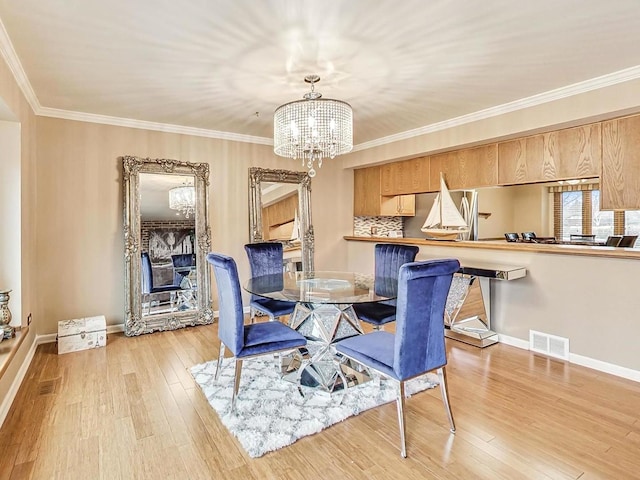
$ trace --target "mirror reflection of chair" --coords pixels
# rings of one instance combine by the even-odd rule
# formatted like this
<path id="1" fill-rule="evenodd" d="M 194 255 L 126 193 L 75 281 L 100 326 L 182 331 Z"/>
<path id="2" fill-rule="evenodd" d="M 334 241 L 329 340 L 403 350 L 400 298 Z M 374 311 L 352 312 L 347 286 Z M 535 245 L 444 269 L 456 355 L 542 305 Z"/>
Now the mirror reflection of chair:
<path id="1" fill-rule="evenodd" d="M 626 235 L 621 238 L 619 245 L 618 243 L 618 247 L 632 248 L 634 247 L 638 237 L 638 235 Z"/>
<path id="2" fill-rule="evenodd" d="M 404 413 L 405 390 L 404 382 L 433 370 L 437 370 L 443 402 L 448 416 L 451 432 L 455 433 L 455 425 L 448 398 L 445 367 L 447 362 L 444 335 L 444 310 L 453 275 L 461 267 L 457 259 L 439 259 L 405 264 L 400 269 L 398 284 L 397 313 L 395 334 L 383 331 L 373 332 L 348 338 L 337 343 L 336 348 L 338 353 L 398 382 L 397 404 L 402 456 L 406 458 L 405 418 Z"/>
<path id="3" fill-rule="evenodd" d="M 196 255 L 191 253 L 189 254 L 177 254 L 171 256 L 173 267 L 173 284 L 180 286 L 182 290 L 178 293 L 178 310 L 194 309 L 197 305 L 197 283 L 195 277 Z"/>
<path id="4" fill-rule="evenodd" d="M 396 296 L 396 282 L 400 268 L 405 263 L 413 262 L 419 250 L 417 246 L 393 244 L 375 244 L 375 269 L 374 290 L 377 295 L 386 296 Z M 353 304 L 353 308 L 358 318 L 362 321 L 371 324 L 375 330 L 379 330 L 387 323 L 395 321 L 396 315 L 396 301 L 391 301 Z"/>
<path id="5" fill-rule="evenodd" d="M 284 269 L 283 256 L 283 245 L 278 242 L 261 242 L 259 243 L 246 244 L 244 247 L 247 254 L 251 270 L 251 276 L 255 277 L 267 275 L 282 274 Z M 282 301 L 264 298 L 256 295 L 252 295 L 250 301 L 250 313 L 251 323 L 254 323 L 255 319 L 256 313 L 261 312 L 269 316 L 270 320 L 272 321 L 279 317 L 291 314 L 295 308 L 296 304 L 295 302 Z"/>
<path id="6" fill-rule="evenodd" d="M 229 349 L 235 358 L 235 377 L 230 412 L 234 412 L 239 385 L 243 360 L 263 355 L 290 351 L 306 345 L 307 341 L 303 336 L 291 328 L 279 322 L 266 322 L 244 325 L 244 317 L 241 290 L 236 264 L 232 257 L 216 253 L 210 253 L 206 256 L 208 262 L 213 265 L 218 291 L 219 313 L 218 335 L 220 340 L 220 350 L 215 375 L 215 381 L 219 379 L 222 360 L 224 356 L 225 347 Z M 297 380 L 299 386 L 300 376 L 304 368 L 300 368 Z"/>
<path id="7" fill-rule="evenodd" d="M 612 235 L 607 238 L 607 239 L 605 243 L 605 246 L 615 247 L 619 246 L 620 243 L 623 237 L 619 235 Z"/>
<path id="8" fill-rule="evenodd" d="M 176 293 L 181 290 L 180 284 L 176 285 L 175 284 L 159 286 L 155 287 L 153 281 L 153 273 L 151 261 L 147 252 L 142 252 L 141 257 L 141 283 L 142 305 L 147 304 L 147 314 L 151 314 L 152 298 L 156 296 L 167 293 L 169 294 L 169 300 L 171 309 L 173 310 L 176 299 Z"/>
<path id="9" fill-rule="evenodd" d="M 174 272 L 174 278 L 173 285 L 181 285 L 184 279 L 189 279 L 192 271 L 196 264 L 196 259 L 195 254 L 189 253 L 191 254 L 177 254 L 171 256 Z"/>

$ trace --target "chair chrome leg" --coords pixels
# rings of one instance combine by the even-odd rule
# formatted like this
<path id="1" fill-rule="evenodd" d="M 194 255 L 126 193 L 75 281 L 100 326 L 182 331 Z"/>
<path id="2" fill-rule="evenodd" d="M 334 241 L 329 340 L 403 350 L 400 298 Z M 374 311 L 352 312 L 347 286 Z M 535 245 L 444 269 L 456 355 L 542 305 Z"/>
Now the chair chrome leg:
<path id="1" fill-rule="evenodd" d="M 225 349 L 225 345 L 220 340 L 219 349 L 219 355 L 217 364 L 215 374 L 214 380 L 217 382 L 219 378 L 219 376 L 221 369 L 221 364 L 224 357 Z"/>
<path id="2" fill-rule="evenodd" d="M 256 311 L 256 309 L 255 308 L 251 306 L 250 309 L 250 323 L 253 324 L 255 323 Z"/>
<path id="3" fill-rule="evenodd" d="M 400 380 L 398 389 L 397 404 L 399 426 L 401 445 L 401 455 L 403 458 L 407 458 L 406 449 L 406 439 L 405 424 L 404 411 L 405 393 L 405 389 L 404 382 Z"/>
<path id="4" fill-rule="evenodd" d="M 232 414 L 235 410 L 235 405 L 238 392 L 240 379 L 241 375 L 242 365 L 242 360 L 236 358 L 235 367 L 235 373 L 233 393 L 232 399 L 231 410 Z"/>
<path id="5" fill-rule="evenodd" d="M 450 426 L 450 430 L 453 434 L 456 431 L 455 424 L 452 412 L 450 406 L 448 396 L 448 391 L 446 379 L 446 371 L 445 367 L 437 369 L 437 372 L 441 387 L 441 392 L 444 405 L 449 419 Z"/>

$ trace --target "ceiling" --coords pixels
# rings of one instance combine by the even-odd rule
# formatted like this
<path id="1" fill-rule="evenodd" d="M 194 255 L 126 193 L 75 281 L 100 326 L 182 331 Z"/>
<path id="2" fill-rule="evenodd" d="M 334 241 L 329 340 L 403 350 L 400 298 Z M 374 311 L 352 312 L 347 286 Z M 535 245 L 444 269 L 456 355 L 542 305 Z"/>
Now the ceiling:
<path id="1" fill-rule="evenodd" d="M 316 72 L 323 80 L 315 87 L 326 97 L 348 101 L 354 108 L 354 144 L 364 144 L 583 82 L 614 74 L 614 78 L 640 77 L 640 7 L 637 0 L 538 0 L 529 3 L 510 0 L 379 0 L 289 1 L 211 0 L 170 1 L 146 0 L 0 0 L 0 18 L 8 35 L 2 47 L 5 56 L 15 56 L 9 65 L 26 75 L 20 82 L 37 114 L 118 123 L 119 119 L 185 127 L 203 135 L 270 144 L 274 109 L 282 103 L 299 99 L 308 89 L 302 78 Z"/>

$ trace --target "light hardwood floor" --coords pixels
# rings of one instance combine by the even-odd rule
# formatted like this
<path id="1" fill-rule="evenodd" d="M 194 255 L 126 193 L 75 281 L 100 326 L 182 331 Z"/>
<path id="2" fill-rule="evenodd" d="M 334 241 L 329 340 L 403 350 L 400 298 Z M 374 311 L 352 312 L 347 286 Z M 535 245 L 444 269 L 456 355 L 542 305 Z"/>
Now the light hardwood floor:
<path id="1" fill-rule="evenodd" d="M 54 343 L 40 346 L 0 433 L 0 478 L 18 479 L 332 479 L 597 479 L 640 479 L 640 384 L 498 344 L 482 350 L 448 339 L 450 398 L 458 429 L 456 435 L 450 435 L 438 388 L 407 399 L 408 459 L 401 459 L 395 403 L 371 410 L 258 459 L 250 459 L 220 421 L 189 374 L 188 367 L 217 357 L 217 325 L 126 338 L 122 334 L 110 335 L 106 348 L 57 356 Z"/>

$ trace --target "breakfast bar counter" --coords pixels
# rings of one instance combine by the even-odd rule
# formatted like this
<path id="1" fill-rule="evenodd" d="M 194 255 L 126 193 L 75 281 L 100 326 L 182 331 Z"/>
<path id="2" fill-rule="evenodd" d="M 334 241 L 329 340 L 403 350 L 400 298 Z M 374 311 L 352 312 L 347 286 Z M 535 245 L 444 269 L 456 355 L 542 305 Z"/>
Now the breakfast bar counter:
<path id="1" fill-rule="evenodd" d="M 419 246 L 418 261 L 434 258 L 457 258 L 462 265 L 486 264 L 526 268 L 526 276 L 515 281 L 490 281 L 491 329 L 497 333 L 500 342 L 527 349 L 532 346 L 531 337 L 540 338 L 539 333 L 555 339 L 565 339 L 568 347 L 562 359 L 640 381 L 640 358 L 637 354 L 637 340 L 640 336 L 640 324 L 637 314 L 640 309 L 640 297 L 637 293 L 640 249 L 599 246 L 510 243 L 503 240 L 487 241 L 437 241 L 411 238 L 363 237 L 345 236 L 344 241 L 347 258 L 345 269 L 356 272 L 372 272 L 374 264 L 374 246 L 378 243 L 414 244 Z M 465 319 L 468 315 L 461 311 L 460 316 Z"/>
<path id="2" fill-rule="evenodd" d="M 516 251 L 579 256 L 591 256 L 640 260 L 640 248 L 625 248 L 587 245 L 551 244 L 527 242 L 508 242 L 501 240 L 457 241 L 443 241 L 418 238 L 400 238 L 378 237 L 344 236 L 344 240 L 351 241 L 382 243 L 392 243 L 430 246 L 492 250 Z"/>

